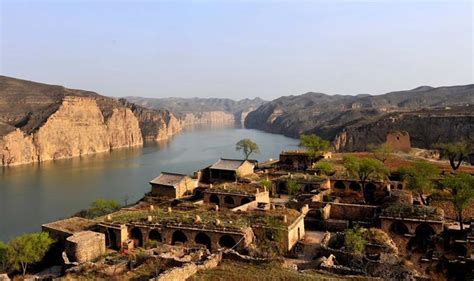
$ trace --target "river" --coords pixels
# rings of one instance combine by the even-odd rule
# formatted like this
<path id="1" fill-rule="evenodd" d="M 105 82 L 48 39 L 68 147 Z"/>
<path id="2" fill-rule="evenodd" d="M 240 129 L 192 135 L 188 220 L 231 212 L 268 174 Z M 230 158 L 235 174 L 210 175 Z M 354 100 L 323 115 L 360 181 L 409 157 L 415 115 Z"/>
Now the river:
<path id="1" fill-rule="evenodd" d="M 142 147 L 121 149 L 110 152 L 75 158 L 0 169 L 0 240 L 7 241 L 15 236 L 29 232 L 40 231 L 41 224 L 67 217 L 89 206 L 91 202 L 99 198 L 116 199 L 122 204 L 126 202 L 131 203 L 141 198 L 150 188 L 148 182 L 162 171 L 190 174 L 213 163 L 219 158 L 242 158 L 242 153 L 235 150 L 235 143 L 242 138 L 250 138 L 260 146 L 261 153 L 250 157 L 261 161 L 278 157 L 280 150 L 296 148 L 298 140 L 254 130 L 229 128 L 197 128 L 187 130 L 163 142 L 146 144 Z"/>

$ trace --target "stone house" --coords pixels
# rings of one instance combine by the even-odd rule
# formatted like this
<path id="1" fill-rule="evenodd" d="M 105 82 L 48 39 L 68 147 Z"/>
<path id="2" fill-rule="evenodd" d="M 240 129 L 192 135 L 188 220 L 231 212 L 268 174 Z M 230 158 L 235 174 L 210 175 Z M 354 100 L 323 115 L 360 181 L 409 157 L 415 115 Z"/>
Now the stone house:
<path id="1" fill-rule="evenodd" d="M 269 203 L 270 201 L 269 192 L 264 190 L 259 190 L 257 189 L 255 193 L 238 192 L 234 191 L 219 189 L 208 189 L 203 192 L 203 197 L 204 203 L 211 204 L 215 204 L 222 208 L 228 208 L 230 209 L 255 201 L 258 203 Z"/>
<path id="2" fill-rule="evenodd" d="M 301 150 L 294 150 L 292 151 L 284 151 L 280 153 L 279 160 L 280 167 L 282 168 L 298 170 L 305 170 L 311 167 L 313 163 L 321 159 L 328 159 L 332 157 L 332 152 L 322 152 L 316 159 L 312 159 L 307 151 Z"/>
<path id="3" fill-rule="evenodd" d="M 150 181 L 151 187 L 151 194 L 154 196 L 166 197 L 171 198 L 180 198 L 187 195 L 191 195 L 193 191 L 197 186 L 196 182 L 188 176 L 183 174 L 170 173 L 166 172 L 162 172 L 161 175 Z"/>
<path id="4" fill-rule="evenodd" d="M 370 181 L 365 183 L 365 191 L 362 190 L 362 182 L 358 180 L 352 179 L 331 178 L 330 181 L 331 193 L 336 196 L 343 197 L 350 197 L 361 200 L 365 199 L 366 203 L 370 204 L 374 204 L 384 198 L 390 195 L 391 186 L 390 183 L 383 181 Z"/>
<path id="5" fill-rule="evenodd" d="M 215 163 L 208 168 L 209 172 L 209 181 L 221 181 L 226 180 L 235 181 L 239 177 L 243 177 L 248 176 L 253 174 L 255 166 L 254 162 L 248 160 L 226 159 L 221 158 Z"/>
<path id="6" fill-rule="evenodd" d="M 65 251 L 70 261 L 82 263 L 92 261 L 101 256 L 105 254 L 106 250 L 106 239 L 104 234 L 92 231 L 82 231 L 74 234 L 66 239 Z"/>

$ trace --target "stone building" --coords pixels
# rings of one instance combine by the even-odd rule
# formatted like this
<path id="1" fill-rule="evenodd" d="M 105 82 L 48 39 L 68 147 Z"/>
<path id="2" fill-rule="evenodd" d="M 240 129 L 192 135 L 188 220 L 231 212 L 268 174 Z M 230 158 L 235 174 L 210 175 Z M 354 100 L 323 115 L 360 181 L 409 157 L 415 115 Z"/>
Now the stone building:
<path id="1" fill-rule="evenodd" d="M 386 144 L 395 151 L 399 151 L 407 153 L 411 150 L 411 146 L 410 137 L 407 131 L 392 131 L 387 134 L 386 139 Z"/>
<path id="2" fill-rule="evenodd" d="M 64 246 L 67 238 L 77 233 L 88 230 L 94 230 L 97 224 L 95 221 L 79 217 L 73 217 L 65 219 L 56 221 L 42 225 L 42 231 L 47 232 L 49 235 L 51 237 Z"/>
<path id="3" fill-rule="evenodd" d="M 255 201 L 258 203 L 269 203 L 270 201 L 269 192 L 267 191 L 256 189 L 254 193 L 236 191 L 221 189 L 208 189 L 203 191 L 204 203 L 211 204 L 215 204 L 222 208 L 233 208 Z"/>
<path id="4" fill-rule="evenodd" d="M 187 195 L 191 195 L 193 191 L 197 186 L 196 182 L 187 175 L 171 173 L 163 172 L 161 174 L 150 182 L 151 186 L 151 195 L 156 196 L 171 198 L 180 198 Z"/>
<path id="5" fill-rule="evenodd" d="M 315 158 L 317 159 L 312 159 L 307 151 L 301 150 L 294 150 L 292 151 L 284 151 L 280 153 L 279 160 L 279 164 L 281 168 L 299 170 L 305 170 L 311 167 L 313 163 L 321 159 L 328 159 L 332 157 L 332 152 L 324 152 L 319 156 Z"/>
<path id="6" fill-rule="evenodd" d="M 209 177 L 210 181 L 219 181 L 226 180 L 235 181 L 239 177 L 243 177 L 248 176 L 254 173 L 255 164 L 251 161 L 247 160 L 225 159 L 222 158 L 208 168 L 209 172 Z"/>
<path id="7" fill-rule="evenodd" d="M 371 181 L 365 183 L 365 191 L 362 190 L 363 183 L 358 180 L 350 179 L 330 178 L 330 184 L 332 193 L 336 196 L 347 197 L 351 197 L 355 199 L 364 200 L 369 204 L 374 204 L 377 202 L 390 195 L 390 183 L 382 181 Z"/>
<path id="8" fill-rule="evenodd" d="M 66 239 L 65 251 L 70 261 L 82 263 L 92 261 L 101 256 L 105 254 L 106 248 L 106 243 L 105 234 L 91 231 L 82 231 L 74 234 Z"/>

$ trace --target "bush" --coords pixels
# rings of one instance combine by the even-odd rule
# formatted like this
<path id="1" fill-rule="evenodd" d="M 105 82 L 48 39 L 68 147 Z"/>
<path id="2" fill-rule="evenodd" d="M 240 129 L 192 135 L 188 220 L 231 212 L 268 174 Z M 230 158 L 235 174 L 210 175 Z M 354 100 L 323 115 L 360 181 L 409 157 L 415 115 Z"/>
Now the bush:
<path id="1" fill-rule="evenodd" d="M 313 165 L 313 169 L 320 175 L 324 175 L 329 176 L 334 174 L 335 172 L 334 166 L 329 162 L 325 161 L 319 161 Z"/>
<path id="2" fill-rule="evenodd" d="M 367 242 L 366 235 L 367 229 L 359 226 L 356 226 L 352 229 L 348 229 L 344 232 L 345 236 L 344 237 L 344 244 L 347 249 L 353 253 L 357 255 L 360 255 L 364 253 Z"/>
<path id="3" fill-rule="evenodd" d="M 120 209 L 120 205 L 119 204 L 116 200 L 98 199 L 91 204 L 91 208 L 86 211 L 86 217 L 91 218 L 93 218 L 106 215 L 107 214 L 111 213 Z"/>
<path id="4" fill-rule="evenodd" d="M 288 192 L 290 195 L 294 195 L 298 193 L 299 192 L 301 188 L 300 184 L 295 181 L 296 180 L 289 179 L 287 182 L 287 188 Z"/>

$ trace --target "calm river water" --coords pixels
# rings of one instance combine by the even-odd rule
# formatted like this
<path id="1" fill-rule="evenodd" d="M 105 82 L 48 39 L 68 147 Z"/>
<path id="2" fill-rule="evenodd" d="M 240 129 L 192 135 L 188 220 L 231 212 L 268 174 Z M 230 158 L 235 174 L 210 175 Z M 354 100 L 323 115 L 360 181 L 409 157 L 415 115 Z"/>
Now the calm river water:
<path id="1" fill-rule="evenodd" d="M 65 160 L 0 169 L 0 240 L 6 241 L 17 235 L 28 232 L 39 231 L 41 224 L 69 216 L 82 209 L 87 208 L 90 203 L 98 198 L 116 199 L 123 204 L 127 197 L 129 203 L 136 201 L 150 188 L 148 182 L 162 171 L 185 173 L 189 174 L 214 162 L 220 157 L 235 158 L 242 158 L 242 153 L 235 151 L 235 143 L 242 138 L 250 138 L 260 145 L 261 153 L 251 157 L 260 161 L 278 157 L 279 152 L 284 149 L 295 149 L 298 141 L 284 136 L 266 133 L 254 130 L 229 128 L 211 129 L 200 128 L 186 131 L 164 142 L 148 144 L 143 147 L 117 150 L 112 152 Z"/>

